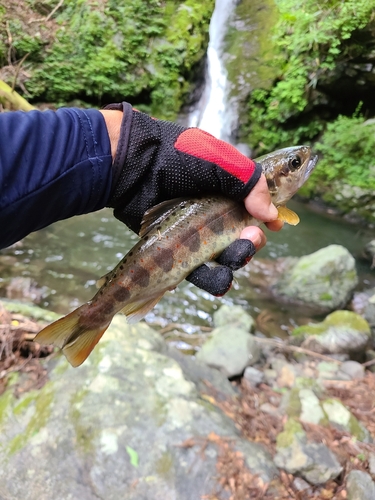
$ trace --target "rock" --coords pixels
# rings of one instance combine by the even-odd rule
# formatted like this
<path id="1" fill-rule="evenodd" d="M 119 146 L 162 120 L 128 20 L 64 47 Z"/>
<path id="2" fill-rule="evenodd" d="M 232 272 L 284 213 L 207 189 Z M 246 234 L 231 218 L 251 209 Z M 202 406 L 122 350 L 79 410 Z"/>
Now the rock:
<path id="1" fill-rule="evenodd" d="M 277 436 L 277 452 L 274 458 L 274 462 L 278 468 L 282 468 L 289 473 L 299 475 L 313 485 L 319 485 L 337 477 L 341 473 L 342 468 L 337 459 L 326 445 L 319 443 L 308 443 L 304 432 L 301 425 L 295 419 L 289 419 L 284 427 L 284 431 Z"/>
<path id="2" fill-rule="evenodd" d="M 235 326 L 249 332 L 253 332 L 255 328 L 256 323 L 252 316 L 247 313 L 241 306 L 234 306 L 222 305 L 213 315 L 213 320 L 215 327 L 220 327 L 228 325 L 231 327 Z"/>
<path id="3" fill-rule="evenodd" d="M 375 288 L 372 288 L 362 292 L 358 292 L 354 294 L 353 299 L 351 303 L 351 307 L 355 313 L 356 312 L 365 318 L 368 322 L 374 333 L 375 327 Z"/>
<path id="4" fill-rule="evenodd" d="M 0 497 L 26 499 L 77 498 L 81 500 L 112 499 L 137 500 L 143 498 L 170 500 L 189 500 L 209 495 L 218 488 L 216 463 L 219 452 L 215 440 L 229 440 L 234 449 L 242 453 L 251 472 L 260 476 L 264 482 L 270 482 L 277 473 L 271 457 L 261 445 L 242 439 L 233 422 L 214 406 L 200 397 L 198 384 L 192 381 L 198 374 L 188 375 L 195 365 L 182 367 L 167 354 L 170 350 L 161 337 L 144 323 L 128 325 L 123 317 L 117 316 L 99 344 L 85 363 L 77 369 L 71 368 L 63 357 L 50 361 L 48 367 L 50 379 L 41 390 L 28 392 L 16 400 L 8 389 L 0 398 Z M 211 432 L 215 437 L 214 441 L 207 438 Z"/>
<path id="5" fill-rule="evenodd" d="M 305 481 L 301 478 L 297 477 L 293 479 L 293 485 L 297 492 L 303 492 L 306 494 L 310 494 L 312 490 L 311 489 L 310 485 Z"/>
<path id="6" fill-rule="evenodd" d="M 347 249 L 338 245 L 331 245 L 312 254 L 296 259 L 290 259 L 290 267 L 286 269 L 273 286 L 273 291 L 276 296 L 284 301 L 299 304 L 321 312 L 330 312 L 346 305 L 349 300 L 358 281 L 354 259 Z"/>
<path id="7" fill-rule="evenodd" d="M 370 327 L 366 320 L 359 315 L 350 311 L 343 310 L 341 311 L 336 311 L 327 316 L 322 323 L 312 323 L 298 327 L 292 333 L 292 343 L 296 343 L 302 345 L 302 347 L 321 353 L 336 354 L 361 352 L 365 350 L 371 338 L 371 332 Z"/>
<path id="8" fill-rule="evenodd" d="M 260 406 L 260 410 L 263 412 L 275 417 L 280 417 L 280 409 L 270 403 L 264 403 Z"/>
<path id="9" fill-rule="evenodd" d="M 197 359 L 211 367 L 221 370 L 226 376 L 231 377 L 242 374 L 245 368 L 255 363 L 259 360 L 261 352 L 258 343 L 254 340 L 254 336 L 237 327 L 229 328 L 225 326 L 213 330 L 211 338 L 202 345 L 201 349 L 197 354 Z"/>
<path id="10" fill-rule="evenodd" d="M 277 383 L 278 387 L 282 388 L 285 387 L 290 388 L 294 385 L 296 377 L 296 370 L 294 366 L 290 364 L 285 364 L 281 369 L 279 375 L 277 379 Z"/>
<path id="11" fill-rule="evenodd" d="M 375 452 L 371 453 L 369 455 L 368 461 L 369 459 L 369 471 L 372 476 L 375 476 Z"/>
<path id="12" fill-rule="evenodd" d="M 375 484 L 372 480 L 369 474 L 365 472 L 357 470 L 353 470 L 348 474 L 347 481 L 347 500 L 375 500 Z"/>
<path id="13" fill-rule="evenodd" d="M 325 379 L 334 379 L 339 369 L 339 365 L 337 363 L 331 362 L 323 361 L 318 363 L 317 368 L 317 369 L 319 373 L 319 377 Z"/>
<path id="14" fill-rule="evenodd" d="M 375 372 L 375 351 L 371 349 L 370 349 L 365 352 L 366 360 L 366 361 L 370 361 L 374 363 L 372 364 L 367 366 L 367 369 L 372 372 Z"/>
<path id="15" fill-rule="evenodd" d="M 245 369 L 244 373 L 243 378 L 248 382 L 254 387 L 255 387 L 264 381 L 264 374 L 262 371 L 250 366 Z"/>
<path id="16" fill-rule="evenodd" d="M 352 380 L 356 380 L 361 379 L 364 377 L 365 373 L 365 368 L 359 363 L 355 361 L 349 360 L 350 361 L 346 361 L 341 364 L 339 372 L 341 372 L 348 375 Z"/>
<path id="17" fill-rule="evenodd" d="M 306 422 L 316 424 L 322 423 L 325 419 L 325 415 L 318 398 L 315 393 L 311 390 L 307 389 L 301 389 L 299 392 L 299 396 L 301 405 L 301 409 L 300 420 Z"/>
<path id="18" fill-rule="evenodd" d="M 333 399 L 327 399 L 322 402 L 322 406 L 329 421 L 333 426 L 341 430 L 344 430 L 348 432 L 357 439 L 367 443 L 371 441 L 371 437 L 369 432 L 343 404 L 339 400 Z"/>

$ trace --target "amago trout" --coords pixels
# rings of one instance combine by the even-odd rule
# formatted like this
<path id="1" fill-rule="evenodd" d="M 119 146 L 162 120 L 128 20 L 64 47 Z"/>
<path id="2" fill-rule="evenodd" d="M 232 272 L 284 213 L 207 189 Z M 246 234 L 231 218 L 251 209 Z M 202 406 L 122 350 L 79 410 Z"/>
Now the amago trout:
<path id="1" fill-rule="evenodd" d="M 175 200 L 158 205 L 146 213 L 140 233 L 141 239 L 125 256 L 113 270 L 103 278 L 103 284 L 92 300 L 42 330 L 34 339 L 41 344 L 53 344 L 61 348 L 70 363 L 74 366 L 79 366 L 88 356 L 110 324 L 114 315 L 120 311 L 126 315 L 129 322 L 136 322 L 152 309 L 167 291 L 175 288 L 192 270 L 216 257 L 231 243 L 240 236 L 242 229 L 250 225 L 260 225 L 259 221 L 251 217 L 242 204 L 219 196 L 210 196 L 197 199 Z M 299 220 L 297 215 L 285 207 L 285 203 L 289 200 L 307 179 L 317 163 L 317 156 L 312 157 L 310 148 L 306 146 L 297 146 L 276 151 L 257 159 L 261 165 L 267 180 L 273 203 L 279 208 L 279 218 L 295 225 Z"/>

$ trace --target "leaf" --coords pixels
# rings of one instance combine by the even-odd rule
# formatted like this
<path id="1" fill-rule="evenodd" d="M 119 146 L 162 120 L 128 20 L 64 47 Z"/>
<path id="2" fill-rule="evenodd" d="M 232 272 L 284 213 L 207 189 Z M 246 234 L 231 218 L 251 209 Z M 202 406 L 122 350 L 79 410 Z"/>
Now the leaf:
<path id="1" fill-rule="evenodd" d="M 139 464 L 139 458 L 138 454 L 135 450 L 128 446 L 126 446 L 126 450 L 130 458 L 130 464 L 137 468 Z"/>

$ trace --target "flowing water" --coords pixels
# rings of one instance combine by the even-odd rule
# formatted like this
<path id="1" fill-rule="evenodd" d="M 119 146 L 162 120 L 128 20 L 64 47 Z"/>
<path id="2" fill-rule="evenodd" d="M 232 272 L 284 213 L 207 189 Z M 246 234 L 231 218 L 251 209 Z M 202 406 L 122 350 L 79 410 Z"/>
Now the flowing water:
<path id="1" fill-rule="evenodd" d="M 231 141 L 232 133 L 236 126 L 237 118 L 236 103 L 232 98 L 229 102 L 229 84 L 223 59 L 224 45 L 224 40 L 228 21 L 233 12 L 236 5 L 236 0 L 216 0 L 215 9 L 210 23 L 209 36 L 209 44 L 207 52 L 207 67 L 205 79 L 205 86 L 200 100 L 197 104 L 194 111 L 190 114 L 189 126 L 196 126 L 210 133 L 220 139 L 227 141 Z"/>

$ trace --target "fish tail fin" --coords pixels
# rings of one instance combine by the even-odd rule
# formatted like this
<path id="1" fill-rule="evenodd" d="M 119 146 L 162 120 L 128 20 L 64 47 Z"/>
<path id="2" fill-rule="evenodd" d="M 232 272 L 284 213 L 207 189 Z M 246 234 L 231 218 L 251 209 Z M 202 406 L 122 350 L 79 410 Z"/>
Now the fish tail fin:
<path id="1" fill-rule="evenodd" d="M 83 309 L 87 307 L 85 304 L 64 317 L 54 322 L 39 332 L 33 340 L 43 345 L 52 345 L 62 348 L 63 352 L 70 364 L 75 368 L 84 362 L 109 326 L 110 322 L 95 328 L 91 328 L 80 324 L 79 321 L 82 316 Z"/>

